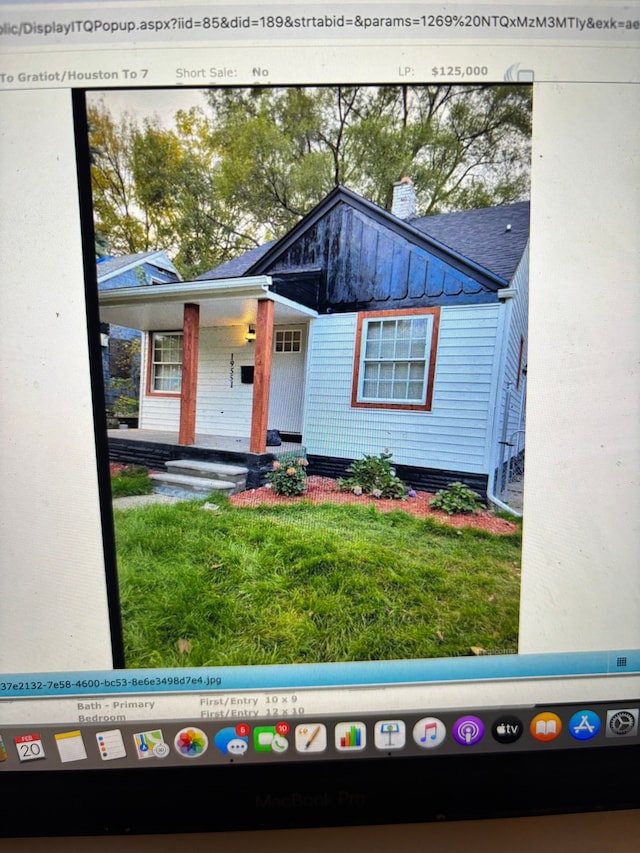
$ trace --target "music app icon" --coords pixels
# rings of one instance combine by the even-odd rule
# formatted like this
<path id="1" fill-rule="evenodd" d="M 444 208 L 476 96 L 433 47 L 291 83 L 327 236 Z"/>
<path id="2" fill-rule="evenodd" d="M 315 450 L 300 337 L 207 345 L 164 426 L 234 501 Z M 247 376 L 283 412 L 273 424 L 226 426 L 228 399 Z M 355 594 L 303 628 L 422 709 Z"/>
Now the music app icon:
<path id="1" fill-rule="evenodd" d="M 422 748 L 427 749 L 437 747 L 442 743 L 446 736 L 446 726 L 440 719 L 432 717 L 427 717 L 419 720 L 413 727 L 413 738 L 415 743 Z"/>

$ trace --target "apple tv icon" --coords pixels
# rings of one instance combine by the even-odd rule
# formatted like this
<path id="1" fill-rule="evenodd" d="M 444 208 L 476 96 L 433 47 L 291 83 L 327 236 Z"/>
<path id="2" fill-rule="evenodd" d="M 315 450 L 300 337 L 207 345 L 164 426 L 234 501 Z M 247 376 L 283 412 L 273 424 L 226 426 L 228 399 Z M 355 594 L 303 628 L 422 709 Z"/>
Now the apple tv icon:
<path id="1" fill-rule="evenodd" d="M 503 744 L 508 744 L 513 743 L 519 739 L 524 729 L 522 721 L 518 718 L 514 716 L 502 716 L 495 721 L 491 728 L 491 732 L 495 740 Z"/>

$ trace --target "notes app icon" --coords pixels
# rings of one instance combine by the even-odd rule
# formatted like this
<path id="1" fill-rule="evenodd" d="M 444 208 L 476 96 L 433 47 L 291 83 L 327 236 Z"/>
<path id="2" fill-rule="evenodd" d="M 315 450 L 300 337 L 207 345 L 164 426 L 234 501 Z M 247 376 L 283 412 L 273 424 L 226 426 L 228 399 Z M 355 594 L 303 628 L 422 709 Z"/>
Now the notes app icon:
<path id="1" fill-rule="evenodd" d="M 446 736 L 446 726 L 440 719 L 432 717 L 427 717 L 419 720 L 413 727 L 413 738 L 415 743 L 422 748 L 428 749 L 436 747 L 442 743 Z"/>

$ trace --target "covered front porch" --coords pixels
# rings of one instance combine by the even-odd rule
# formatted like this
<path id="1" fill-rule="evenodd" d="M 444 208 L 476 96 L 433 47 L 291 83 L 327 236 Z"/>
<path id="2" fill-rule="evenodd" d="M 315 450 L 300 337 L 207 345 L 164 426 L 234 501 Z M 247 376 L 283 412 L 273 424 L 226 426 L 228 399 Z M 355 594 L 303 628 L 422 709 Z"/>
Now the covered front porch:
<path id="1" fill-rule="evenodd" d="M 304 355 L 304 331 L 318 312 L 274 292 L 268 275 L 234 279 L 210 280 L 118 289 L 99 293 L 101 321 L 143 331 L 147 337 L 143 352 L 139 429 L 111 431 L 109 445 L 130 456 L 140 456 L 143 443 L 150 458 L 157 454 L 159 445 L 187 450 L 228 455 L 274 458 L 268 438 L 270 396 L 274 397 L 274 328 L 296 328 L 301 359 Z M 151 371 L 156 369 L 153 336 L 180 339 L 180 358 L 169 355 L 170 370 L 177 370 L 175 385 L 157 386 Z M 283 398 L 282 386 L 291 400 L 291 375 L 278 371 L 278 400 Z M 273 448 L 274 452 L 298 451 L 301 445 L 294 441 Z M 299 374 L 295 398 L 301 400 L 304 376 Z M 238 382 L 239 362 L 242 367 L 241 386 Z"/>

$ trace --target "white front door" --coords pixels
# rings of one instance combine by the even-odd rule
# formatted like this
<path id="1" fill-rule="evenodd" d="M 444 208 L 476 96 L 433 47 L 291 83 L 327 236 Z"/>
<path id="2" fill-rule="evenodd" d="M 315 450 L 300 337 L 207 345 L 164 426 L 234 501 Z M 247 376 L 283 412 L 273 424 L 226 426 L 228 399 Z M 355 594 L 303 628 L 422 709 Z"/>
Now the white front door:
<path id="1" fill-rule="evenodd" d="M 307 331 L 307 327 L 303 325 L 280 325 L 274 327 L 274 335 L 269 404 L 269 413 L 268 428 L 287 433 L 302 433 Z"/>

